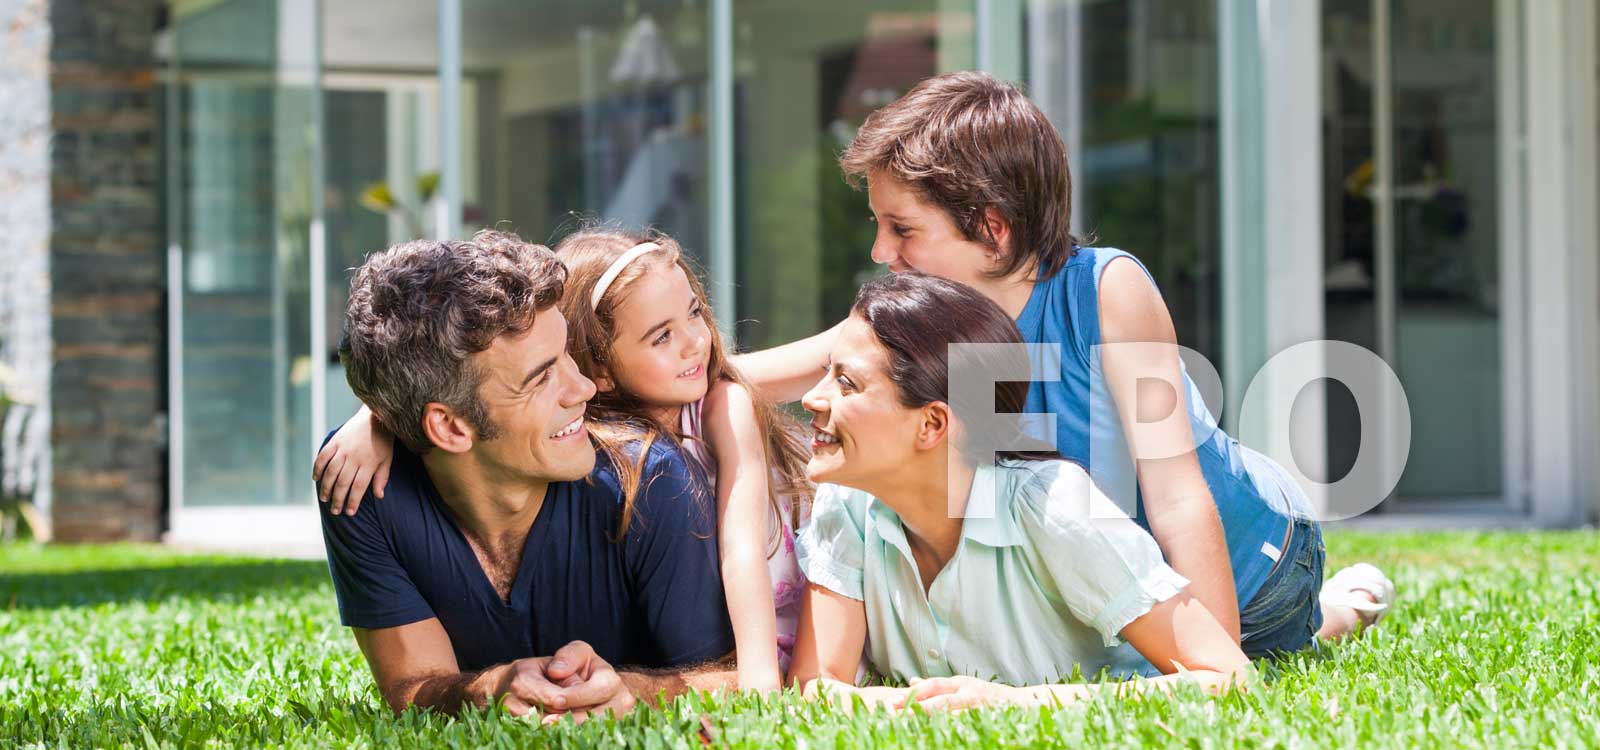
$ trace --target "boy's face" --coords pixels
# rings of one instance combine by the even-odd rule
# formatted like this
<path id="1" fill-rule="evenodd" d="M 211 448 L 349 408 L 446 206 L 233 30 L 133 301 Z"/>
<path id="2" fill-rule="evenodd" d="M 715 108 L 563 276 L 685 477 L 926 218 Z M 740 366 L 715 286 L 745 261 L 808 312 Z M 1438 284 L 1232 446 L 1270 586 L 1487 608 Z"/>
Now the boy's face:
<path id="1" fill-rule="evenodd" d="M 872 259 L 897 273 L 912 270 L 983 288 L 985 273 L 994 267 L 994 252 L 981 243 L 965 238 L 949 214 L 921 197 L 907 184 L 879 170 L 868 174 L 868 201 L 877 224 L 877 233 L 871 252 Z"/>

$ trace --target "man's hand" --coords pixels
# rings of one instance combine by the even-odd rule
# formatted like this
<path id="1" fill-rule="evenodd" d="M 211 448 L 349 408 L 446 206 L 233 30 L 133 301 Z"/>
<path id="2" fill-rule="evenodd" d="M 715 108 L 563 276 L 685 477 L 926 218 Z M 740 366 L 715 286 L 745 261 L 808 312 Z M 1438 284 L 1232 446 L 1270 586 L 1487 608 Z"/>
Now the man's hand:
<path id="1" fill-rule="evenodd" d="M 550 723 L 569 713 L 578 724 L 594 715 L 609 713 L 620 716 L 630 711 L 636 702 L 615 670 L 582 641 L 572 641 L 551 656 L 517 660 L 497 671 L 492 694 L 504 697 L 504 707 L 514 715 L 522 716 L 531 713 L 541 716 L 543 722 Z"/>

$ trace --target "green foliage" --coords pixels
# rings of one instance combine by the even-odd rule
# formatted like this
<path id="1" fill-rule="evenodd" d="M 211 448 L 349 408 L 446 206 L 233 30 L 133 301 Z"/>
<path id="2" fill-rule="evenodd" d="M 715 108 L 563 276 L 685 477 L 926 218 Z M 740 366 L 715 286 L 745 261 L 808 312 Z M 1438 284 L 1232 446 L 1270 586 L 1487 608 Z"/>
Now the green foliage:
<path id="1" fill-rule="evenodd" d="M 545 729 L 489 710 L 455 720 L 413 711 L 396 719 L 384 710 L 350 634 L 339 625 L 324 563 L 186 556 L 154 547 L 0 547 L 0 747 L 273 748 L 466 747 L 697 748 L 704 715 L 718 747 L 826 750 L 857 748 L 1145 747 L 1221 748 L 1392 747 L 1600 747 L 1596 658 L 1600 600 L 1593 572 L 1600 561 L 1600 537 L 1590 531 L 1560 533 L 1330 535 L 1330 565 L 1370 560 L 1386 567 L 1401 588 L 1400 606 L 1388 620 L 1357 642 L 1264 665 L 1263 682 L 1248 693 L 1210 699 L 1196 694 L 1122 702 L 1106 699 L 1058 710 L 991 710 L 949 715 L 846 713 L 781 695 L 775 698 L 690 696 L 661 711 L 640 710 L 620 721 Z"/>

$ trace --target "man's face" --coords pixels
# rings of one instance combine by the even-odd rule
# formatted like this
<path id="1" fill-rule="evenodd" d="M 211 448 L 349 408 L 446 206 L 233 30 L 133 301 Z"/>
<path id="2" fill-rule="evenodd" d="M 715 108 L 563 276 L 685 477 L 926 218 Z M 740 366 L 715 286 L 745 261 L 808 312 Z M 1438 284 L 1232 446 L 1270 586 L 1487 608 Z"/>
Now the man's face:
<path id="1" fill-rule="evenodd" d="M 584 422 L 585 405 L 595 392 L 594 383 L 580 373 L 566 349 L 567 325 L 559 310 L 552 308 L 538 312 L 530 329 L 519 336 L 500 336 L 488 349 L 473 355 L 473 364 L 484 375 L 478 391 L 497 430 L 493 439 L 478 441 L 472 448 L 492 475 L 505 479 L 530 479 L 542 481 L 572 481 L 588 475 L 596 459 Z"/>

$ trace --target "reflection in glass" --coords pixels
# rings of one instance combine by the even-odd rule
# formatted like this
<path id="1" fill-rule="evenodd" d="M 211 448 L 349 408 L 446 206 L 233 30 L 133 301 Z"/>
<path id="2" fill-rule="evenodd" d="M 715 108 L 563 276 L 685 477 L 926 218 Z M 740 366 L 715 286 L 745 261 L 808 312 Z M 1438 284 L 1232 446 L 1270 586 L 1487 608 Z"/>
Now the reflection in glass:
<path id="1" fill-rule="evenodd" d="M 467 0 L 463 7 L 463 63 L 468 94 L 463 101 L 464 226 L 468 229 L 503 222 L 532 241 L 553 244 L 589 217 L 640 228 L 654 226 L 673 236 L 704 265 L 706 257 L 706 11 L 702 4 L 675 2 L 601 2 L 550 5 L 490 0 Z"/>
<path id="2" fill-rule="evenodd" d="M 736 169 L 739 343 L 744 348 L 763 348 L 810 335 L 843 319 L 860 283 L 879 271 L 869 257 L 874 231 L 865 194 L 846 184 L 835 160 L 869 112 L 895 99 L 921 80 L 941 72 L 972 67 L 973 3 L 924 0 L 879 3 L 827 0 L 815 2 L 735 2 Z"/>
<path id="3" fill-rule="evenodd" d="M 1091 244 L 1123 249 L 1138 256 L 1152 272 L 1172 313 L 1179 342 L 1221 364 L 1220 242 L 1220 173 L 1216 10 L 1214 2 L 1164 3 L 1137 1 L 1081 3 L 1081 50 L 1077 51 L 1082 95 L 1081 154 L 1073 165 L 1080 238 Z"/>

